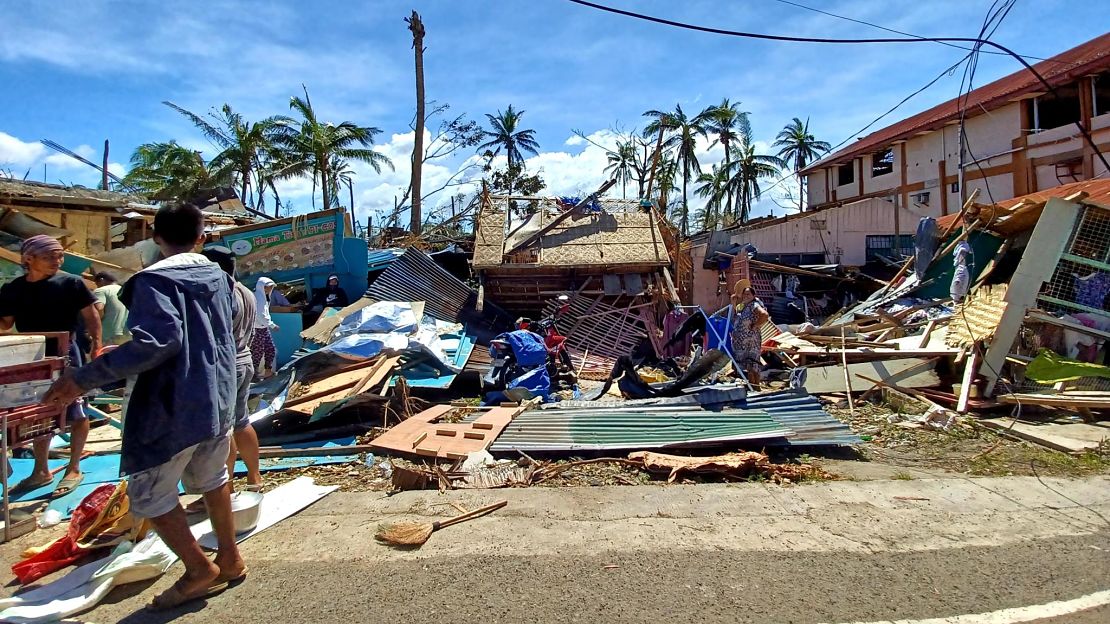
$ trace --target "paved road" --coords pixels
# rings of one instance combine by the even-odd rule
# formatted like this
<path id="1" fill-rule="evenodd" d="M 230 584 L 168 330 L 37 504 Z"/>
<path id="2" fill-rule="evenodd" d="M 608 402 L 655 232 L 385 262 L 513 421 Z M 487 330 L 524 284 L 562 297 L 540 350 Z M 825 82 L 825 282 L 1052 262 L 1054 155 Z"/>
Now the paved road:
<path id="1" fill-rule="evenodd" d="M 136 611 L 171 579 L 117 589 L 103 605 L 81 618 L 93 622 L 430 622 L 867 622 L 943 618 L 1073 600 L 1110 589 L 1110 478 L 1072 481 L 1017 478 L 828 483 L 787 488 L 762 484 L 410 493 L 385 498 L 378 494 L 335 494 L 243 545 L 253 571 L 244 584 L 195 607 L 163 617 Z M 443 504 L 455 500 L 471 508 L 502 498 L 511 501 L 498 514 L 439 532 L 420 551 L 398 552 L 373 543 L 372 534 L 381 520 L 441 517 L 455 512 Z M 967 623 L 1024 621 L 1081 623 L 1110 622 L 1110 605 L 1052 618 L 1014 619 L 1013 612 Z"/>

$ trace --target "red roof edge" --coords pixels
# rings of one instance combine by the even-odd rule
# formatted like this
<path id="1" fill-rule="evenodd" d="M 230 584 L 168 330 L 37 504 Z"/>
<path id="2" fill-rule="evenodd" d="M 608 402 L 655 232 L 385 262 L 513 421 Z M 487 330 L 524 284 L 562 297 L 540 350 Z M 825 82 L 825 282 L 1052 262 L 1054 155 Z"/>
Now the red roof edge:
<path id="1" fill-rule="evenodd" d="M 957 97 L 870 134 L 806 167 L 801 173 L 806 174 L 821 168 L 876 151 L 919 132 L 933 130 L 959 117 L 961 98 Z M 1054 87 L 1066 84 L 1083 76 L 1110 68 L 1110 32 L 1098 37 L 1032 66 Z M 976 89 L 967 94 L 966 105 L 967 110 L 979 109 L 978 113 L 999 108 L 1015 98 L 1044 88 L 1038 79 L 1026 69 L 1022 69 Z"/>

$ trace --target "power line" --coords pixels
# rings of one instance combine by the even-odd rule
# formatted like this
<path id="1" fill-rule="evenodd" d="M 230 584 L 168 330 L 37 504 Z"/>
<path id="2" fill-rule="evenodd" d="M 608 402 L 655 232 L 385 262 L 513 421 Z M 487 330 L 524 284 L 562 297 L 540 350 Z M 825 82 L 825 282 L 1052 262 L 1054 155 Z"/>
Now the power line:
<path id="1" fill-rule="evenodd" d="M 918 39 L 926 39 L 925 37 L 918 35 L 894 29 L 863 20 L 833 13 L 787 0 L 774 0 L 780 3 L 825 15 L 831 17 L 864 25 L 888 32 Z M 1031 59 L 1039 61 L 1048 61 L 1060 64 L 1070 65 L 1075 64 L 1061 61 L 1053 61 L 1049 59 L 1028 55 L 1020 55 L 1026 59 Z M 969 51 L 974 48 L 955 44 L 945 41 L 937 41 L 936 43 L 950 47 Z M 997 51 L 987 51 L 987 53 L 997 55 L 1007 55 L 1003 52 Z"/>
<path id="2" fill-rule="evenodd" d="M 989 45 L 1011 56 L 1036 77 L 1039 82 L 1054 96 L 1058 97 L 1058 91 L 1022 57 L 1008 48 L 988 39 L 960 37 L 890 38 L 877 38 L 845 39 L 801 37 L 729 30 L 686 23 L 610 7 L 585 0 L 566 0 L 573 3 L 602 11 L 651 22 L 699 32 L 763 40 L 809 43 L 844 44 L 899 43 L 950 42 L 975 44 L 979 47 Z M 1083 137 L 1107 169 L 1110 169 L 1110 164 L 1088 131 L 1078 119 L 1075 124 Z"/>

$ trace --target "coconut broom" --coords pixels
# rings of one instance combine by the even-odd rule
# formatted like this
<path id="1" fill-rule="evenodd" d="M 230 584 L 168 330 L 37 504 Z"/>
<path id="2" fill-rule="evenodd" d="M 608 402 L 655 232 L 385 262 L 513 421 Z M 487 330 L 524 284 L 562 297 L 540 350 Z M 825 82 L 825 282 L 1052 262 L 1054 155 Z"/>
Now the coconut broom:
<path id="1" fill-rule="evenodd" d="M 423 545 L 430 537 L 432 533 L 446 527 L 479 517 L 508 505 L 504 500 L 446 520 L 429 523 L 420 523 L 404 522 L 380 526 L 375 537 L 378 541 L 395 546 L 406 546 L 410 547 Z"/>

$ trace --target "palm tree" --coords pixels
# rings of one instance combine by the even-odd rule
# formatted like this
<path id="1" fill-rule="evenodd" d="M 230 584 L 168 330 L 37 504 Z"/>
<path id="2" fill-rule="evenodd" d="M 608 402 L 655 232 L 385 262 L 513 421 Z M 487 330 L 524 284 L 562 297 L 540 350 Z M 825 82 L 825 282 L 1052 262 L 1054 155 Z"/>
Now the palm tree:
<path id="1" fill-rule="evenodd" d="M 210 167 L 228 170 L 239 187 L 240 198 L 246 206 L 262 207 L 264 191 L 267 185 L 265 178 L 267 168 L 274 153 L 274 143 L 281 124 L 289 118 L 272 116 L 256 123 L 248 122 L 225 103 L 217 112 L 210 112 L 207 119 L 168 101 L 162 103 L 186 117 L 211 141 L 222 150 L 211 159 Z"/>
<path id="2" fill-rule="evenodd" d="M 628 181 L 634 179 L 634 168 L 636 157 L 636 146 L 631 141 L 627 142 L 618 142 L 615 150 L 607 153 L 608 166 L 603 170 L 621 183 L 622 193 L 622 199 L 626 199 L 626 186 Z"/>
<path id="3" fill-rule="evenodd" d="M 379 174 L 384 165 L 393 170 L 393 165 L 388 157 L 370 148 L 376 135 L 381 133 L 380 128 L 359 126 L 350 120 L 335 124 L 320 121 L 305 89 L 304 99 L 298 96 L 291 98 L 290 108 L 299 114 L 300 120 L 288 120 L 279 125 L 276 143 L 285 151 L 285 157 L 275 170 L 275 177 L 279 179 L 311 174 L 315 186 L 319 184 L 324 208 L 328 209 L 339 206 L 339 174 L 337 165 L 342 161 L 360 161 L 368 164 Z"/>
<path id="4" fill-rule="evenodd" d="M 752 204 L 761 197 L 760 179 L 778 175 L 780 169 L 786 166 L 785 162 L 777 156 L 757 154 L 749 134 L 740 133 L 733 147 L 733 152 L 730 159 L 734 170 L 730 182 L 739 198 L 740 208 L 739 222 L 744 223 L 748 221 Z"/>
<path id="5" fill-rule="evenodd" d="M 170 200 L 187 201 L 195 198 L 199 193 L 230 184 L 232 180 L 231 172 L 225 168 L 213 168 L 211 163 L 206 163 L 199 153 L 171 141 L 141 144 L 134 152 L 130 160 L 131 169 L 124 178 L 124 184 L 139 189 L 153 199 L 164 201 Z"/>
<path id="6" fill-rule="evenodd" d="M 537 155 L 539 147 L 535 137 L 535 131 L 531 129 L 520 129 L 521 119 L 525 111 L 516 111 L 511 104 L 505 111 L 498 110 L 497 115 L 486 114 L 490 126 L 490 130 L 483 130 L 483 137 L 489 139 L 486 143 L 480 144 L 479 149 L 483 149 L 491 156 L 499 155 L 503 149 L 509 165 L 523 164 L 524 159 L 521 151 Z"/>
<path id="7" fill-rule="evenodd" d="M 695 189 L 695 195 L 707 199 L 706 203 L 702 213 L 702 229 L 707 230 L 714 230 L 723 220 L 723 201 L 731 189 L 727 167 L 714 165 L 710 173 L 701 173 L 695 181 L 702 185 Z"/>
<path id="8" fill-rule="evenodd" d="M 724 149 L 724 155 L 722 161 L 722 169 L 726 171 L 731 168 L 729 163 L 730 145 L 738 138 L 738 134 L 751 135 L 751 127 L 748 113 L 739 109 L 740 103 L 731 103 L 727 97 L 720 104 L 708 107 L 701 112 L 698 117 L 702 119 L 706 133 L 715 137 L 710 147 L 720 143 Z M 725 214 L 735 216 L 731 186 L 726 190 Z"/>
<path id="9" fill-rule="evenodd" d="M 798 178 L 799 186 L 799 211 L 804 210 L 804 177 L 800 174 L 807 164 L 814 161 L 822 154 L 830 150 L 830 143 L 817 140 L 808 128 L 809 118 L 804 123 L 796 116 L 777 136 L 773 146 L 780 148 L 778 156 L 791 165 Z"/>
<path id="10" fill-rule="evenodd" d="M 662 142 L 663 147 L 675 150 L 675 158 L 683 180 L 683 201 L 680 219 L 680 229 L 683 236 L 687 236 L 689 232 L 688 197 L 687 188 L 690 177 L 696 173 L 700 173 L 700 165 L 696 157 L 697 135 L 706 136 L 703 121 L 697 117 L 687 117 L 680 104 L 676 104 L 676 109 L 672 112 L 649 111 L 644 114 L 655 119 L 645 128 L 645 134 L 649 136 L 658 131 L 660 136 L 669 135 Z"/>

